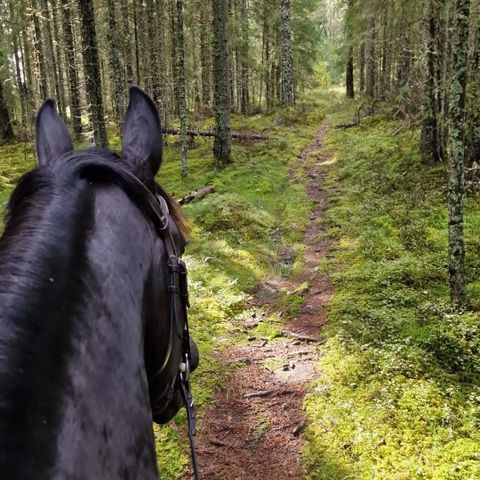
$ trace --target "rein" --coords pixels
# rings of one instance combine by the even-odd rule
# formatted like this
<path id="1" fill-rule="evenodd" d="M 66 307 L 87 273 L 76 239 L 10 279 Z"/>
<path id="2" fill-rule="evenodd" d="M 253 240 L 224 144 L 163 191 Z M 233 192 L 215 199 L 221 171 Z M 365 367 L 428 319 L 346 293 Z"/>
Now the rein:
<path id="1" fill-rule="evenodd" d="M 194 438 L 196 434 L 196 419 L 194 402 L 191 391 L 190 378 L 190 362 L 191 358 L 190 339 L 187 310 L 189 306 L 187 274 L 186 265 L 177 253 L 169 224 L 169 212 L 167 203 L 161 195 L 155 195 L 136 177 L 119 164 L 96 162 L 90 160 L 83 163 L 77 164 L 76 168 L 80 175 L 89 178 L 94 173 L 111 182 L 115 183 L 125 191 L 154 223 L 156 231 L 163 241 L 168 261 L 169 278 L 168 289 L 170 300 L 170 324 L 169 341 L 165 358 L 161 366 L 149 381 L 149 385 L 162 380 L 165 372 L 169 366 L 174 346 L 174 336 L 181 342 L 181 361 L 171 382 L 163 386 L 162 398 L 173 394 L 178 379 L 182 398 L 187 413 L 188 433 L 191 455 L 193 474 L 195 480 L 201 480 L 194 442 Z M 181 312 L 177 311 L 178 302 L 181 307 Z"/>

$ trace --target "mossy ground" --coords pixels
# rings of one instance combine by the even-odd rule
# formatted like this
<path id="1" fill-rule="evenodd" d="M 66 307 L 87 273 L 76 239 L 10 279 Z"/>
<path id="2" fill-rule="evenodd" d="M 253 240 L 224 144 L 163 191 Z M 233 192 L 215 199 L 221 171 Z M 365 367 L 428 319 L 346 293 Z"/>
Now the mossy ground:
<path id="1" fill-rule="evenodd" d="M 399 123 L 380 117 L 365 119 L 359 128 L 330 131 L 326 141 L 334 156 L 327 168 L 327 182 L 330 188 L 330 207 L 324 220 L 333 248 L 333 258 L 321 268 L 330 272 L 335 289 L 324 334 L 327 339 L 320 367 L 320 378 L 306 402 L 306 411 L 309 422 L 305 458 L 309 479 L 322 480 L 358 479 L 399 480 L 472 480 L 480 478 L 480 317 L 477 312 L 480 307 L 480 198 L 468 198 L 465 219 L 467 252 L 468 286 L 473 312 L 458 314 L 451 311 L 448 297 L 447 250 L 446 170 L 444 165 L 427 167 L 421 164 L 418 149 L 418 132 L 405 129 L 399 134 Z M 334 123 L 343 121 L 354 111 L 347 105 L 334 116 Z"/>
<path id="2" fill-rule="evenodd" d="M 244 313 L 247 299 L 257 284 L 274 272 L 286 275 L 292 267 L 278 262 L 278 252 L 284 247 L 299 255 L 303 252 L 302 233 L 308 223 L 312 206 L 304 188 L 300 172 L 294 181 L 289 181 L 289 171 L 302 149 L 307 146 L 324 117 L 326 97 L 316 103 L 279 111 L 271 114 L 245 117 L 233 116 L 233 128 L 261 132 L 270 137 L 268 142 L 233 144 L 232 163 L 220 170 L 213 168 L 212 140 L 198 139 L 196 148 L 190 149 L 188 164 L 189 174 L 187 179 L 180 179 L 180 165 L 177 138 L 168 136 L 168 142 L 158 180 L 167 191 L 178 198 L 193 190 L 209 184 L 215 184 L 216 193 L 183 208 L 192 229 L 191 239 L 185 257 L 188 266 L 191 301 L 190 317 L 192 333 L 198 343 L 201 359 L 200 367 L 193 377 L 194 395 L 201 416 L 206 406 L 213 400 L 215 387 L 220 384 L 228 373 L 215 359 L 215 353 L 233 341 L 242 341 L 242 335 L 229 335 L 235 326 L 232 320 Z M 185 416 L 182 411 L 170 426 L 154 428 L 160 469 L 163 479 L 179 478 L 189 461 L 187 443 L 185 436 Z M 17 145 L 0 148 L 0 203 L 5 203 L 18 177 L 34 166 L 32 145 Z M 274 338 L 278 333 L 275 325 L 261 324 L 259 334 Z M 111 135 L 113 150 L 119 147 L 118 135 Z M 201 124 L 202 129 L 210 127 L 211 119 Z"/>

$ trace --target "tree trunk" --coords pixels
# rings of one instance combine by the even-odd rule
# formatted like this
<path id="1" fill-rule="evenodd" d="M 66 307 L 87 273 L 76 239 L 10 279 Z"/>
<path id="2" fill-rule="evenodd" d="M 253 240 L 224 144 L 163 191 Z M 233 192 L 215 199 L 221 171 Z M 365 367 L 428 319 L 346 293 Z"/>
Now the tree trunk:
<path id="1" fill-rule="evenodd" d="M 99 60 L 95 24 L 95 15 L 94 11 L 93 0 L 80 0 L 80 8 L 82 28 L 84 68 L 86 79 L 86 87 L 90 105 L 90 110 L 94 139 L 95 144 L 99 146 L 108 146 L 107 132 L 105 122 L 100 71 L 100 64 Z"/>
<path id="2" fill-rule="evenodd" d="M 366 44 L 365 50 L 366 58 L 366 69 L 365 82 L 366 96 L 372 99 L 375 98 L 376 76 L 376 68 L 375 45 L 375 21 L 373 16 L 371 15 L 368 21 L 368 28 Z"/>
<path id="3" fill-rule="evenodd" d="M 67 63 L 67 74 L 71 111 L 71 118 L 73 127 L 74 137 L 77 141 L 81 138 L 83 131 L 81 120 L 80 93 L 79 88 L 79 79 L 75 52 L 73 28 L 72 29 L 71 0 L 61 0 L 62 6 L 62 21 L 64 34 L 65 48 L 65 52 Z"/>
<path id="4" fill-rule="evenodd" d="M 222 166 L 230 161 L 231 146 L 230 125 L 230 96 L 228 54 L 227 29 L 227 0 L 213 0 L 213 21 L 214 43 L 213 59 L 214 71 L 214 93 L 215 125 L 214 156 L 218 167 Z"/>
<path id="5" fill-rule="evenodd" d="M 136 80 L 138 84 L 141 84 L 142 78 L 141 80 L 140 61 L 139 46 L 138 23 L 138 5 L 136 0 L 133 0 L 133 13 L 134 31 L 135 53 L 135 62 Z"/>
<path id="6" fill-rule="evenodd" d="M 107 13 L 108 17 L 107 34 L 109 49 L 109 72 L 112 89 L 112 103 L 113 117 L 118 126 L 123 119 L 124 109 L 124 90 L 122 70 L 119 54 L 120 50 L 119 49 L 120 39 L 118 35 L 118 29 L 116 19 L 116 15 L 115 0 L 107 0 Z"/>
<path id="7" fill-rule="evenodd" d="M 241 91 L 240 106 L 240 112 L 243 114 L 247 114 L 249 110 L 250 106 L 249 77 L 248 65 L 249 45 L 249 35 L 248 12 L 247 0 L 240 0 L 241 37 L 242 41 L 241 49 L 240 76 Z"/>
<path id="8" fill-rule="evenodd" d="M 187 175 L 187 158 L 188 148 L 187 125 L 186 90 L 185 67 L 185 53 L 184 30 L 183 5 L 183 0 L 177 0 L 177 28 L 178 78 L 179 109 L 181 140 L 181 175 L 184 179 Z"/>
<path id="9" fill-rule="evenodd" d="M 282 52 L 281 75 L 281 80 L 282 94 L 281 101 L 283 106 L 288 106 L 293 105 L 294 101 L 293 86 L 293 60 L 291 40 L 290 13 L 290 0 L 281 0 L 281 14 Z"/>
<path id="10" fill-rule="evenodd" d="M 59 62 L 54 47 L 52 27 L 52 18 L 49 6 L 47 0 L 41 0 L 42 8 L 42 15 L 44 19 L 44 26 L 46 33 L 45 51 L 46 55 L 45 61 L 47 62 L 49 75 L 51 80 L 50 85 L 53 84 L 52 90 L 55 90 L 55 94 L 57 101 L 58 109 L 61 116 L 65 117 L 65 108 L 63 94 L 62 96 L 63 88 L 59 80 L 58 67 Z"/>
<path id="11" fill-rule="evenodd" d="M 201 1 L 199 5 L 200 11 L 200 54 L 201 70 L 202 92 L 202 103 L 204 107 L 210 106 L 211 96 L 211 60 L 210 35 L 211 37 L 210 29 L 211 25 L 209 19 L 211 18 L 209 9 L 210 3 Z"/>
<path id="12" fill-rule="evenodd" d="M 0 81 L 0 143 L 4 143 L 13 140 L 14 134 L 12 126 L 9 112 L 5 104 L 4 99 L 3 83 L 4 82 Z"/>
<path id="13" fill-rule="evenodd" d="M 25 16 L 25 11 L 22 11 L 22 20 L 25 22 L 21 31 L 21 45 L 23 70 L 25 82 L 25 91 L 27 102 L 29 116 L 28 121 L 29 125 L 31 126 L 33 122 L 35 107 L 38 104 L 36 92 L 34 85 L 32 66 L 32 56 L 31 43 L 28 37 L 29 23 L 29 17 Z"/>
<path id="14" fill-rule="evenodd" d="M 16 81 L 20 99 L 21 111 L 21 124 L 24 129 L 27 124 L 27 110 L 28 106 L 26 88 L 25 82 L 22 79 L 21 71 L 22 67 L 18 53 L 19 51 L 19 41 L 18 33 L 21 27 L 15 12 L 13 1 L 9 1 L 10 16 L 12 23 L 12 40 L 16 77 Z"/>
<path id="15" fill-rule="evenodd" d="M 123 60 L 124 66 L 123 71 L 125 76 L 123 82 L 125 88 L 134 82 L 134 62 L 132 52 L 132 47 L 130 27 L 130 12 L 129 5 L 127 0 L 121 0 L 121 21 L 122 39 Z"/>
<path id="16" fill-rule="evenodd" d="M 420 148 L 423 162 L 429 164 L 440 162 L 438 136 L 437 102 L 436 93 L 437 89 L 436 80 L 436 45 L 438 30 L 438 18 L 434 4 L 435 0 L 430 0 L 430 9 L 428 23 L 427 62 L 428 68 L 424 96 L 424 117 L 422 123 L 420 144 Z"/>
<path id="17" fill-rule="evenodd" d="M 359 88 L 361 93 L 365 93 L 365 42 L 361 42 L 359 50 Z"/>
<path id="18" fill-rule="evenodd" d="M 37 62 L 36 68 L 39 73 L 39 77 L 40 95 L 44 101 L 49 95 L 49 91 L 46 63 L 46 53 L 44 49 L 44 44 L 42 31 L 40 23 L 40 12 L 36 0 L 32 0 L 32 13 L 34 25 L 35 36 L 36 64 Z"/>
<path id="19" fill-rule="evenodd" d="M 448 231 L 449 247 L 449 275 L 451 299 L 454 307 L 460 308 L 466 305 L 465 255 L 463 221 L 464 183 L 464 159 L 465 105 L 468 57 L 469 12 L 470 0 L 456 0 L 455 4 L 454 31 L 455 35 L 453 47 L 453 64 L 452 79 L 450 87 L 450 102 L 448 152 L 449 164 L 449 227 Z"/>

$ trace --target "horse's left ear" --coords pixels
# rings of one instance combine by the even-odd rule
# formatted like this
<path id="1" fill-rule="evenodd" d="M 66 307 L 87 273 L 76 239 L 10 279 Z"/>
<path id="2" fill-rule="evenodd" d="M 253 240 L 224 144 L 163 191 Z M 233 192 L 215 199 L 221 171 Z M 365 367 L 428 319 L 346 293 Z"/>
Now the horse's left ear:
<path id="1" fill-rule="evenodd" d="M 162 161 L 162 152 L 163 142 L 162 133 L 159 116 L 152 100 L 137 86 L 131 86 L 129 92 L 129 103 L 124 123 L 122 134 L 122 159 L 128 163 L 138 178 L 148 185 L 152 183 Z"/>
<path id="2" fill-rule="evenodd" d="M 65 124 L 56 111 L 56 105 L 54 100 L 50 98 L 45 101 L 37 113 L 36 124 L 36 151 L 37 161 L 40 166 L 47 165 L 52 165 L 64 154 L 73 151 L 73 144 Z"/>

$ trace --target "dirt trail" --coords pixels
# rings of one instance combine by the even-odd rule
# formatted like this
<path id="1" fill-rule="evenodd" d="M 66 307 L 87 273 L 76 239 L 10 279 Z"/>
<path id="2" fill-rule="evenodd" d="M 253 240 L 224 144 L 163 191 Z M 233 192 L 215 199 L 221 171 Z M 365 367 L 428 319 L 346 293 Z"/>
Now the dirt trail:
<path id="1" fill-rule="evenodd" d="M 304 238 L 306 249 L 304 267 L 296 279 L 280 285 L 277 280 L 263 286 L 252 301 L 252 307 L 260 307 L 269 301 L 269 293 L 285 286 L 290 290 L 308 280 L 308 287 L 300 314 L 297 318 L 283 325 L 284 341 L 253 341 L 246 345 L 229 348 L 223 355 L 226 364 L 235 365 L 233 374 L 222 392 L 218 395 L 216 404 L 202 418 L 197 445 L 200 465 L 203 480 L 221 479 L 244 480 L 260 479 L 265 480 L 301 479 L 303 475 L 301 461 L 304 422 L 302 404 L 310 381 L 314 378 L 322 341 L 319 335 L 325 316 L 325 310 L 331 294 L 331 286 L 326 276 L 318 275 L 317 268 L 320 261 L 327 256 L 328 245 L 317 238 L 321 232 L 320 220 L 326 207 L 326 196 L 323 186 L 324 175 L 320 165 L 330 157 L 322 147 L 326 124 L 324 123 L 315 136 L 312 142 L 302 153 L 291 174 L 299 167 L 305 166 L 307 170 L 308 192 L 315 205 L 310 224 Z M 245 320 L 247 324 L 254 325 L 262 319 L 253 317 Z M 309 161 L 309 154 L 319 151 L 316 162 Z"/>

